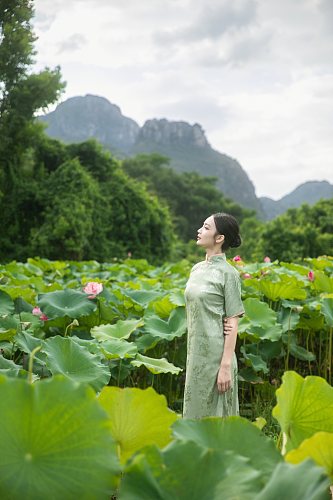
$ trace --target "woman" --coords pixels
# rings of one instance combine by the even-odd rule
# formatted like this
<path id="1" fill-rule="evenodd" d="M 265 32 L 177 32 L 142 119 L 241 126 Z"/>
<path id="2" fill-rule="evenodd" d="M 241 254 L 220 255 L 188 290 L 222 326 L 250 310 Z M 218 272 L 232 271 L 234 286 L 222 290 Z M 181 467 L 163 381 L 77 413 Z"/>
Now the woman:
<path id="1" fill-rule="evenodd" d="M 229 416 L 238 414 L 237 364 L 235 349 L 237 334 L 238 318 L 243 315 L 244 311 L 241 299 L 241 291 L 239 274 L 235 268 L 226 261 L 225 251 L 232 247 L 238 247 L 241 243 L 238 223 L 233 216 L 223 213 L 216 213 L 207 218 L 198 232 L 197 245 L 206 249 L 206 260 L 196 264 L 192 269 L 185 291 L 188 333 L 186 377 L 183 414 L 184 418 L 199 418 L 207 416 Z"/>

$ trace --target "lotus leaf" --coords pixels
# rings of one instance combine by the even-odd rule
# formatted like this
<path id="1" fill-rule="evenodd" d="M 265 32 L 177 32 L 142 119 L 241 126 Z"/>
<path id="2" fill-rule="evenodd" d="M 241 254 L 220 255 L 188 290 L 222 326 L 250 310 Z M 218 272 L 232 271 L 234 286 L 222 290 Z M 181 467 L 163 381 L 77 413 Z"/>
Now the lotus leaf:
<path id="1" fill-rule="evenodd" d="M 170 300 L 169 296 L 165 296 L 165 297 L 153 303 L 153 308 L 157 315 L 158 315 L 162 318 L 167 318 L 169 317 L 172 310 L 176 307 Z"/>
<path id="2" fill-rule="evenodd" d="M 178 307 L 172 311 L 170 317 L 168 321 L 163 320 L 157 316 L 152 316 L 148 317 L 145 321 L 145 329 L 147 333 L 154 337 L 162 338 L 169 341 L 173 340 L 176 337 L 180 337 L 186 333 L 186 322 L 185 311 L 183 307 Z"/>
<path id="3" fill-rule="evenodd" d="M 101 350 L 107 359 L 115 359 L 134 358 L 138 351 L 136 344 L 132 342 L 128 342 L 123 339 L 111 339 L 101 343 Z"/>
<path id="4" fill-rule="evenodd" d="M 250 353 L 247 352 L 245 346 L 241 346 L 241 349 L 240 349 L 244 356 L 245 360 L 247 360 L 256 372 L 261 371 L 263 371 L 263 373 L 268 373 L 269 371 L 268 367 L 265 361 L 258 355 Z"/>
<path id="5" fill-rule="evenodd" d="M 184 291 L 182 290 L 174 290 L 176 291 L 171 292 L 169 297 L 171 302 L 177 306 L 185 306 L 185 302 Z"/>
<path id="6" fill-rule="evenodd" d="M 176 366 L 171 363 L 165 358 L 155 359 L 157 358 L 151 358 L 137 353 L 136 359 L 130 362 L 132 365 L 137 367 L 144 366 L 153 374 L 168 373 L 178 374 L 182 369 Z"/>
<path id="7" fill-rule="evenodd" d="M 321 292 L 332 293 L 333 291 L 333 277 L 331 277 L 327 276 L 324 272 L 320 271 L 316 271 L 315 274 L 315 278 L 312 284 L 313 288 L 318 291 Z"/>
<path id="8" fill-rule="evenodd" d="M 318 431 L 333 432 L 333 389 L 323 378 L 315 376 L 309 376 L 305 378 L 292 371 L 284 372 L 284 374 L 282 378 L 283 382 L 280 388 L 276 391 L 277 404 L 274 408 L 272 414 L 278 421 L 281 427 L 284 438 L 284 448 L 288 451 L 299 446 L 303 440 L 309 438 Z"/>
<path id="9" fill-rule="evenodd" d="M 91 388 L 76 384 L 62 377 L 58 377 L 30 384 L 23 380 L 0 378 L 0 412 L 1 416 L 0 437 L 0 496 L 2 500 L 8 500 L 21 498 L 27 500 L 39 500 L 50 498 L 57 500 L 98 499 L 103 500 L 110 497 L 115 485 L 115 475 L 119 471 L 114 442 L 110 433 L 107 416 L 98 403 Z"/>
<path id="10" fill-rule="evenodd" d="M 236 454 L 245 457 L 249 460 L 249 464 L 254 468 L 261 471 L 264 478 L 268 478 L 278 462 L 283 460 L 281 455 L 276 448 L 272 440 L 268 439 L 264 434 L 249 421 L 240 417 L 230 417 L 223 419 L 215 417 L 210 417 L 199 420 L 195 420 L 185 419 L 177 421 L 173 426 L 173 433 L 176 439 L 192 441 L 203 447 L 216 450 L 231 451 Z"/>
<path id="11" fill-rule="evenodd" d="M 46 340 L 43 352 L 47 354 L 46 365 L 53 374 L 61 374 L 73 381 L 90 384 L 96 391 L 100 391 L 109 381 L 110 377 L 110 372 L 108 367 L 104 365 L 99 361 L 98 357 L 90 353 L 86 348 L 81 346 L 72 339 L 56 336 Z"/>
<path id="12" fill-rule="evenodd" d="M 99 341 L 103 341 L 113 339 L 126 339 L 138 328 L 144 324 L 144 322 L 142 319 L 138 320 L 134 319 L 132 320 L 118 320 L 116 324 L 112 325 L 110 324 L 97 326 L 91 329 L 91 335 Z"/>
<path id="13" fill-rule="evenodd" d="M 120 500 L 138 500 L 138 490 L 140 500 L 215 500 L 241 498 L 245 500 L 252 500 L 261 489 L 260 472 L 247 463 L 246 459 L 229 452 L 224 452 L 213 449 L 205 449 L 193 442 L 172 442 L 163 452 L 152 447 L 135 457 L 131 463 L 127 466 L 125 475 L 120 488 Z"/>
<path id="14" fill-rule="evenodd" d="M 11 314 L 14 314 L 14 303 L 10 295 L 5 292 L 2 290 L 0 290 L 0 316 Z"/>
<path id="15" fill-rule="evenodd" d="M 16 364 L 11 360 L 9 360 L 0 355 L 0 373 L 1 375 L 5 375 L 9 377 L 27 377 L 27 372 L 21 368 L 23 367 L 21 366 Z"/>
<path id="16" fill-rule="evenodd" d="M 278 315 L 278 322 L 281 324 L 283 332 L 287 332 L 295 329 L 298 323 L 300 316 L 300 314 L 292 309 L 293 308 L 286 308 L 282 307 L 279 312 Z"/>
<path id="17" fill-rule="evenodd" d="M 315 466 L 312 461 L 307 461 L 299 465 L 291 465 L 287 463 L 280 463 L 276 468 L 270 479 L 263 490 L 254 498 L 257 500 L 279 500 L 283 499 L 302 500 L 329 500 L 328 489 L 329 491 L 329 481 L 322 468 Z"/>
<path id="18" fill-rule="evenodd" d="M 273 310 L 269 308 L 268 304 L 255 298 L 248 298 L 243 302 L 245 311 L 245 316 L 240 319 L 238 326 L 238 332 L 241 334 L 245 332 L 250 335 L 254 336 L 257 338 L 275 341 L 280 339 L 282 331 L 281 326 L 276 323 L 277 315 Z"/>
<path id="19" fill-rule="evenodd" d="M 323 432 L 318 432 L 310 438 L 303 441 L 299 447 L 289 452 L 285 458 L 287 462 L 295 464 L 299 463 L 308 458 L 311 458 L 316 464 L 325 468 L 326 472 L 330 477 L 333 483 L 333 433 Z"/>
<path id="20" fill-rule="evenodd" d="M 323 298 L 321 302 L 322 304 L 321 311 L 325 318 L 325 320 L 329 327 L 333 327 L 333 298 Z"/>
<path id="21" fill-rule="evenodd" d="M 67 289 L 65 290 L 57 291 L 39 295 L 38 300 L 38 304 L 43 313 L 50 319 L 64 317 L 66 316 L 70 318 L 78 318 L 85 315 L 88 315 L 98 307 L 94 300 L 88 299 L 87 294 L 73 290 Z"/>
<path id="22" fill-rule="evenodd" d="M 126 290 L 125 295 L 126 295 L 139 304 L 144 307 L 148 305 L 148 304 L 153 301 L 158 299 L 156 298 L 161 298 L 163 292 L 157 292 L 153 290 L 136 290 L 132 291 Z"/>
<path id="23" fill-rule="evenodd" d="M 277 301 L 283 299 L 306 299 L 306 292 L 304 289 L 304 283 L 291 276 L 286 276 L 282 275 L 279 281 L 272 281 L 268 279 L 263 279 L 257 280 L 253 279 L 249 279 L 244 282 L 244 286 L 251 286 L 257 289 L 268 298 L 273 301 Z"/>
<path id="24" fill-rule="evenodd" d="M 170 426 L 177 419 L 177 415 L 168 409 L 166 399 L 164 396 L 158 394 L 151 388 L 144 390 L 132 388 L 105 387 L 101 392 L 98 399 L 103 408 L 107 411 L 110 420 L 111 430 L 113 436 L 118 445 L 121 461 L 124 462 L 136 451 L 145 446 L 152 444 L 162 447 L 171 441 L 171 433 Z"/>

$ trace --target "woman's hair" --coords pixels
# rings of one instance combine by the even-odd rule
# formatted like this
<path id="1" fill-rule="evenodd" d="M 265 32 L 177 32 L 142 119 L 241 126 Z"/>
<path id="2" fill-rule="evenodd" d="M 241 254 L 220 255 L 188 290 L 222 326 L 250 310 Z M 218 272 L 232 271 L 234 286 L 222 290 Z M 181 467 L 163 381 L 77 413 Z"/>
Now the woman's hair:
<path id="1" fill-rule="evenodd" d="M 240 246 L 242 241 L 239 232 L 239 226 L 237 221 L 232 215 L 224 213 L 214 213 L 213 216 L 215 224 L 217 230 L 217 234 L 224 235 L 225 238 L 221 248 L 223 251 L 227 251 L 230 248 L 235 248 Z"/>

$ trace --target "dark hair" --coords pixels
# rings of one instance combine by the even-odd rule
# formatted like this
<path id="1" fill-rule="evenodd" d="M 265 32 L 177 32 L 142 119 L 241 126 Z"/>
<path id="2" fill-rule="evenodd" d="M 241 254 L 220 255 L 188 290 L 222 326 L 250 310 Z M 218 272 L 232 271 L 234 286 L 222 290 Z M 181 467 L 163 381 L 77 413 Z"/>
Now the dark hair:
<path id="1" fill-rule="evenodd" d="M 235 248 L 240 246 L 242 241 L 239 232 L 239 226 L 237 221 L 232 215 L 224 213 L 214 213 L 213 216 L 215 224 L 217 230 L 217 234 L 224 235 L 225 238 L 221 248 L 223 251 L 227 251 L 230 248 Z"/>

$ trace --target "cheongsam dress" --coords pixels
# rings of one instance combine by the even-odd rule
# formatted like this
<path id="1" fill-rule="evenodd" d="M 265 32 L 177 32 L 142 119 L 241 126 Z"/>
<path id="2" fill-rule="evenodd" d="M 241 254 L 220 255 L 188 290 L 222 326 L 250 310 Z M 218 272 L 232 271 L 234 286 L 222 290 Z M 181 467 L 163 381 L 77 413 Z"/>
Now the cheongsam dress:
<path id="1" fill-rule="evenodd" d="M 223 321 L 225 317 L 241 316 L 244 312 L 241 296 L 241 287 L 239 273 L 232 265 L 227 262 L 225 254 L 211 256 L 208 260 L 197 263 L 192 269 L 185 291 L 188 336 L 187 341 L 187 359 L 183 414 L 183 418 L 199 418 L 209 416 L 227 417 L 239 414 L 237 374 L 237 360 L 234 352 L 232 361 L 232 387 L 224 393 L 219 393 L 217 387 L 217 377 L 223 353 L 224 344 Z"/>

